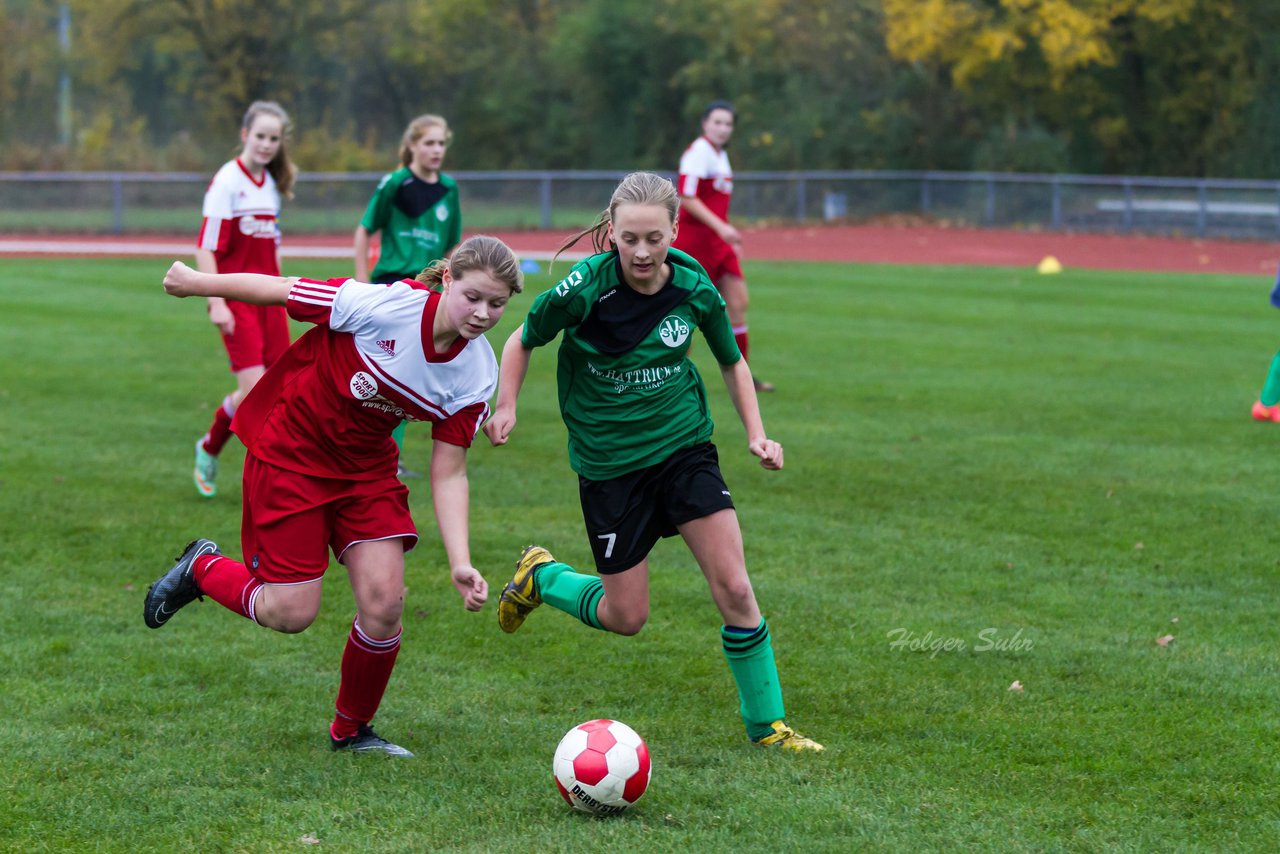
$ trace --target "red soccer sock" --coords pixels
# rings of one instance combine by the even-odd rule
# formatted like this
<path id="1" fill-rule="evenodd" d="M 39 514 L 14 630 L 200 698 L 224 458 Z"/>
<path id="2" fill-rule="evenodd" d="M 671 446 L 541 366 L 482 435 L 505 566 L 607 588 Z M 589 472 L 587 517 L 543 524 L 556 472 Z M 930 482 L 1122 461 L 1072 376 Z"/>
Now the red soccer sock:
<path id="1" fill-rule="evenodd" d="M 733 327 L 734 338 L 745 361 L 748 357 L 749 342 L 748 337 L 748 329 L 746 325 L 739 327 Z"/>
<path id="2" fill-rule="evenodd" d="M 236 408 L 229 394 L 216 410 L 212 424 L 203 441 L 205 450 L 216 457 L 220 453 L 232 434 L 231 429 L 232 420 Z"/>
<path id="3" fill-rule="evenodd" d="M 193 561 L 193 576 L 202 593 L 232 611 L 257 623 L 254 611 L 257 595 L 264 583 L 252 575 L 245 565 L 221 555 L 204 555 Z"/>
<path id="4" fill-rule="evenodd" d="M 375 639 L 366 634 L 360 627 L 357 619 L 353 623 L 342 658 L 340 684 L 336 702 L 336 714 L 330 729 L 331 736 L 337 740 L 355 735 L 361 725 L 372 720 L 379 706 L 389 680 L 400 646 L 401 631 L 387 639 Z"/>

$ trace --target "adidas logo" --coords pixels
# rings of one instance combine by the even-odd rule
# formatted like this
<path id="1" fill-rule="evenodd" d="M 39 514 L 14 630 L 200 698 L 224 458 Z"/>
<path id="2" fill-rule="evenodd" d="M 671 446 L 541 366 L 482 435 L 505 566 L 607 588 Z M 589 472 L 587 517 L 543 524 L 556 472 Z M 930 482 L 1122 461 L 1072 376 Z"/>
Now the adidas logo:
<path id="1" fill-rule="evenodd" d="M 389 339 L 387 340 L 380 340 L 376 341 L 377 346 L 389 355 L 394 356 L 395 354 L 395 339 Z"/>

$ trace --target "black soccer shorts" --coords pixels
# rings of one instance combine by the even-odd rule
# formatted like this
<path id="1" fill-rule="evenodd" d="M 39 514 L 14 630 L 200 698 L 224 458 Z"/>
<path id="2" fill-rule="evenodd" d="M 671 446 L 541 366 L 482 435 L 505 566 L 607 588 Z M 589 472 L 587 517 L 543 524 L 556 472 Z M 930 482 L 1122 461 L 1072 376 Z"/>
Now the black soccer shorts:
<path id="1" fill-rule="evenodd" d="M 715 444 L 708 442 L 677 451 L 665 461 L 612 479 L 595 481 L 580 477 L 580 497 L 584 520 L 597 570 L 600 574 L 613 574 L 633 567 L 646 557 L 660 538 L 677 535 L 677 525 L 735 507 L 718 465 L 718 454 Z"/>

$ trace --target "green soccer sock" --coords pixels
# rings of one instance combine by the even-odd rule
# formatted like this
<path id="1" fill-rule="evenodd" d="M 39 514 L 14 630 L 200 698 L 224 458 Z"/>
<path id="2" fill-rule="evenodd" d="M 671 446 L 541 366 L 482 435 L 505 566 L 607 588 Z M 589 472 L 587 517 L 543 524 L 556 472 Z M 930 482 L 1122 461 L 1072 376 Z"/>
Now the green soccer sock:
<path id="1" fill-rule="evenodd" d="M 738 689 L 740 700 L 740 710 L 749 738 L 756 740 L 772 733 L 771 723 L 785 718 L 783 699 L 767 624 L 762 617 L 760 625 L 755 630 L 724 626 L 721 631 L 724 653 Z"/>
<path id="2" fill-rule="evenodd" d="M 392 437 L 397 446 L 398 450 L 402 451 L 407 425 L 407 421 L 401 421 L 397 427 L 392 431 Z"/>
<path id="3" fill-rule="evenodd" d="M 604 594 L 602 582 L 598 577 L 575 572 L 572 567 L 564 563 L 552 562 L 538 567 L 535 575 L 537 587 L 543 602 L 577 618 L 585 624 L 597 629 L 604 630 L 597 615 L 597 607 Z"/>
<path id="4" fill-rule="evenodd" d="M 1278 352 L 1271 362 L 1266 380 L 1260 398 L 1261 402 L 1267 406 L 1272 406 L 1280 402 L 1280 352 Z"/>

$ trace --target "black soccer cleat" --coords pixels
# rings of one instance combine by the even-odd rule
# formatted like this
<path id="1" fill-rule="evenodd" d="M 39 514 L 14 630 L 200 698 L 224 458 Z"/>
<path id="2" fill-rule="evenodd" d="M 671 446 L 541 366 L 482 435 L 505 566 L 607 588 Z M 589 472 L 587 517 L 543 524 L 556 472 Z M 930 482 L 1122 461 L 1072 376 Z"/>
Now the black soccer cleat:
<path id="1" fill-rule="evenodd" d="M 195 599 L 204 599 L 194 579 L 193 566 L 195 559 L 202 555 L 221 555 L 217 544 L 207 539 L 197 539 L 188 544 L 181 556 L 176 559 L 176 563 L 159 579 L 149 586 L 144 603 L 144 621 L 149 628 L 155 629 L 161 627 L 180 609 Z"/>
<path id="2" fill-rule="evenodd" d="M 346 751 L 356 753 L 368 753 L 381 752 L 391 756 L 404 757 L 414 757 L 412 752 L 381 737 L 367 724 L 362 724 L 355 735 L 342 739 L 337 739 L 330 735 L 331 749 L 335 751 Z"/>

